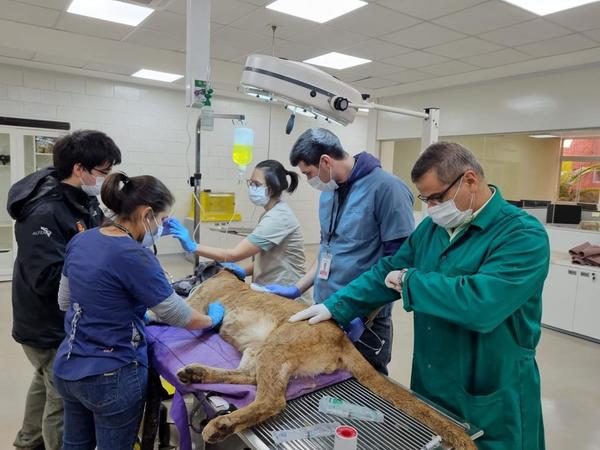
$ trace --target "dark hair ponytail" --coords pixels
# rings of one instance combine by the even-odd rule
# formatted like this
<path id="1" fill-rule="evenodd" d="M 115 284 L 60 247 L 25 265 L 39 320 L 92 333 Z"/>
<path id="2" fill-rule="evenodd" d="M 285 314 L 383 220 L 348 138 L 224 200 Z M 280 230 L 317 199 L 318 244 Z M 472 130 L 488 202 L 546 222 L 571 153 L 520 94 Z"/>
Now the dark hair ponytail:
<path id="1" fill-rule="evenodd" d="M 167 211 L 174 204 L 174 197 L 167 187 L 158 179 L 149 175 L 130 177 L 121 172 L 109 174 L 102 185 L 101 198 L 103 203 L 118 216 L 124 219 L 131 219 L 133 214 L 139 206 L 150 206 L 155 213 Z"/>
<path id="2" fill-rule="evenodd" d="M 290 182 L 288 187 L 286 191 L 289 193 L 292 193 L 297 189 L 299 181 L 299 176 L 296 172 L 290 171 L 286 171 L 286 173 L 290 178 Z"/>
<path id="3" fill-rule="evenodd" d="M 294 192 L 298 185 L 298 174 L 294 172 L 286 170 L 280 162 L 275 160 L 266 160 L 257 164 L 255 168 L 263 171 L 266 183 L 267 186 L 270 192 L 270 197 L 279 197 L 284 190 L 289 193 Z M 290 178 L 290 183 L 286 180 L 288 175 Z"/>

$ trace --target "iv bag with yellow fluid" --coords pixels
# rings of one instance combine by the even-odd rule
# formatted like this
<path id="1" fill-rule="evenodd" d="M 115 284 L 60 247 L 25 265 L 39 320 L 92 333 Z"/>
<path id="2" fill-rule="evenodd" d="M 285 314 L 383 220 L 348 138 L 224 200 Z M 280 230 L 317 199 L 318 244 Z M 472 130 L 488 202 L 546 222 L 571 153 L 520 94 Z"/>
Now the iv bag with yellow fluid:
<path id="1" fill-rule="evenodd" d="M 241 175 L 245 171 L 248 165 L 253 160 L 253 150 L 254 136 L 252 128 L 239 127 L 234 129 L 234 141 L 232 157 L 233 162 L 238 165 Z"/>

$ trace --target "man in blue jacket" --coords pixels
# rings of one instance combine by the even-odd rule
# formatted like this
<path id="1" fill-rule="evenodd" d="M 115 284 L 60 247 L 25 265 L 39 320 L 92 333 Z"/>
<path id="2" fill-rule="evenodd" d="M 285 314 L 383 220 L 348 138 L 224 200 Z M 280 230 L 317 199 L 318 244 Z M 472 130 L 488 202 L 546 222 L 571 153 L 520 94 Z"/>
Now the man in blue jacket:
<path id="1" fill-rule="evenodd" d="M 319 256 L 303 278 L 293 286 L 272 285 L 267 287 L 274 293 L 291 298 L 297 297 L 314 285 L 313 296 L 315 303 L 320 303 L 378 262 L 382 257 L 394 254 L 414 228 L 413 197 L 409 189 L 403 181 L 382 169 L 380 163 L 374 156 L 365 152 L 352 156 L 344 150 L 337 136 L 324 128 L 311 128 L 303 133 L 294 144 L 290 156 L 290 162 L 305 174 L 311 186 L 321 191 L 319 210 L 321 237 Z M 387 374 L 387 366 L 391 360 L 392 328 L 391 314 L 392 304 L 383 307 L 374 318 L 355 345 L 363 355 L 378 371 Z"/>
<path id="2" fill-rule="evenodd" d="M 104 217 L 97 198 L 102 182 L 113 166 L 121 162 L 121 152 L 110 137 L 99 131 L 83 130 L 77 131 L 58 140 L 53 149 L 54 166 L 37 171 L 14 184 L 9 191 L 7 207 L 9 213 L 15 221 L 15 234 L 18 250 L 14 266 L 12 288 L 13 322 L 12 336 L 21 346 L 34 369 L 34 375 L 27 395 L 23 425 L 14 442 L 16 449 L 34 449 L 59 450 L 62 444 L 63 402 L 54 386 L 52 366 L 57 349 L 64 337 L 64 313 L 59 310 L 57 296 L 67 242 L 78 233 L 100 225 Z"/>

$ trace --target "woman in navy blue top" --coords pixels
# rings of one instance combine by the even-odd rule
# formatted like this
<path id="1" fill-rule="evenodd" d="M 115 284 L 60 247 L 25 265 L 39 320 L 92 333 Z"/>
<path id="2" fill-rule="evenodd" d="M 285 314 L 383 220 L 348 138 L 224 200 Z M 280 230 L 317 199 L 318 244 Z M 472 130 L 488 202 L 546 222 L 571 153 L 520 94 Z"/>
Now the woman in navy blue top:
<path id="1" fill-rule="evenodd" d="M 168 215 L 174 201 L 173 196 L 162 182 L 151 176 L 128 177 L 120 172 L 107 177 L 102 187 L 101 196 L 103 203 L 115 213 L 113 219 L 100 227 L 78 234 L 68 243 L 59 293 L 59 306 L 66 311 L 65 321 L 66 337 L 59 347 L 54 365 L 56 387 L 65 401 L 63 450 L 132 450 L 145 402 L 148 363 L 143 314 L 150 308 L 162 322 L 190 329 L 214 327 L 220 323 L 225 312 L 218 301 L 209 306 L 207 316 L 195 311 L 173 291 L 156 257 L 148 248 L 156 244 L 162 232 L 162 222 Z"/>

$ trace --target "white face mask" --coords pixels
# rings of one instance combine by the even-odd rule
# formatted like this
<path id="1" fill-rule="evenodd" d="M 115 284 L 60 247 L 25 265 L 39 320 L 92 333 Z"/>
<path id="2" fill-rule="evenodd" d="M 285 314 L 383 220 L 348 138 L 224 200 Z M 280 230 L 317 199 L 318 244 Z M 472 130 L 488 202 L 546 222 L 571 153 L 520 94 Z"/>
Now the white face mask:
<path id="1" fill-rule="evenodd" d="M 249 200 L 254 204 L 262 207 L 268 204 L 270 198 L 267 193 L 267 186 L 250 186 L 248 190 Z"/>
<path id="2" fill-rule="evenodd" d="M 330 167 L 330 180 L 325 183 L 320 179 L 321 165 L 321 161 L 319 161 L 319 172 L 317 176 L 315 176 L 308 180 L 309 185 L 314 188 L 323 192 L 331 192 L 335 191 L 338 187 L 338 185 L 333 178 L 332 170 Z"/>
<path id="3" fill-rule="evenodd" d="M 444 228 L 449 229 L 455 228 L 471 220 L 473 216 L 472 203 L 473 205 L 474 194 L 472 194 L 469 209 L 463 211 L 459 210 L 455 203 L 455 199 L 460 189 L 463 180 L 461 179 L 458 189 L 453 198 L 440 204 L 428 207 L 427 213 L 431 218 L 434 223 Z"/>
<path id="4" fill-rule="evenodd" d="M 95 180 L 95 184 L 93 185 L 86 185 L 82 178 L 79 179 L 82 181 L 81 189 L 88 195 L 91 196 L 96 196 L 100 195 L 102 185 L 105 179 L 105 177 L 96 177 L 92 176 Z"/>
<path id="5" fill-rule="evenodd" d="M 156 225 L 157 225 L 157 229 L 155 233 L 151 233 L 149 228 L 144 224 L 145 229 L 146 229 L 141 245 L 148 248 L 153 246 L 157 244 L 160 237 L 161 237 L 163 230 L 163 225 L 157 223 L 155 216 L 153 219 Z M 148 222 L 150 220 L 146 219 Z"/>

